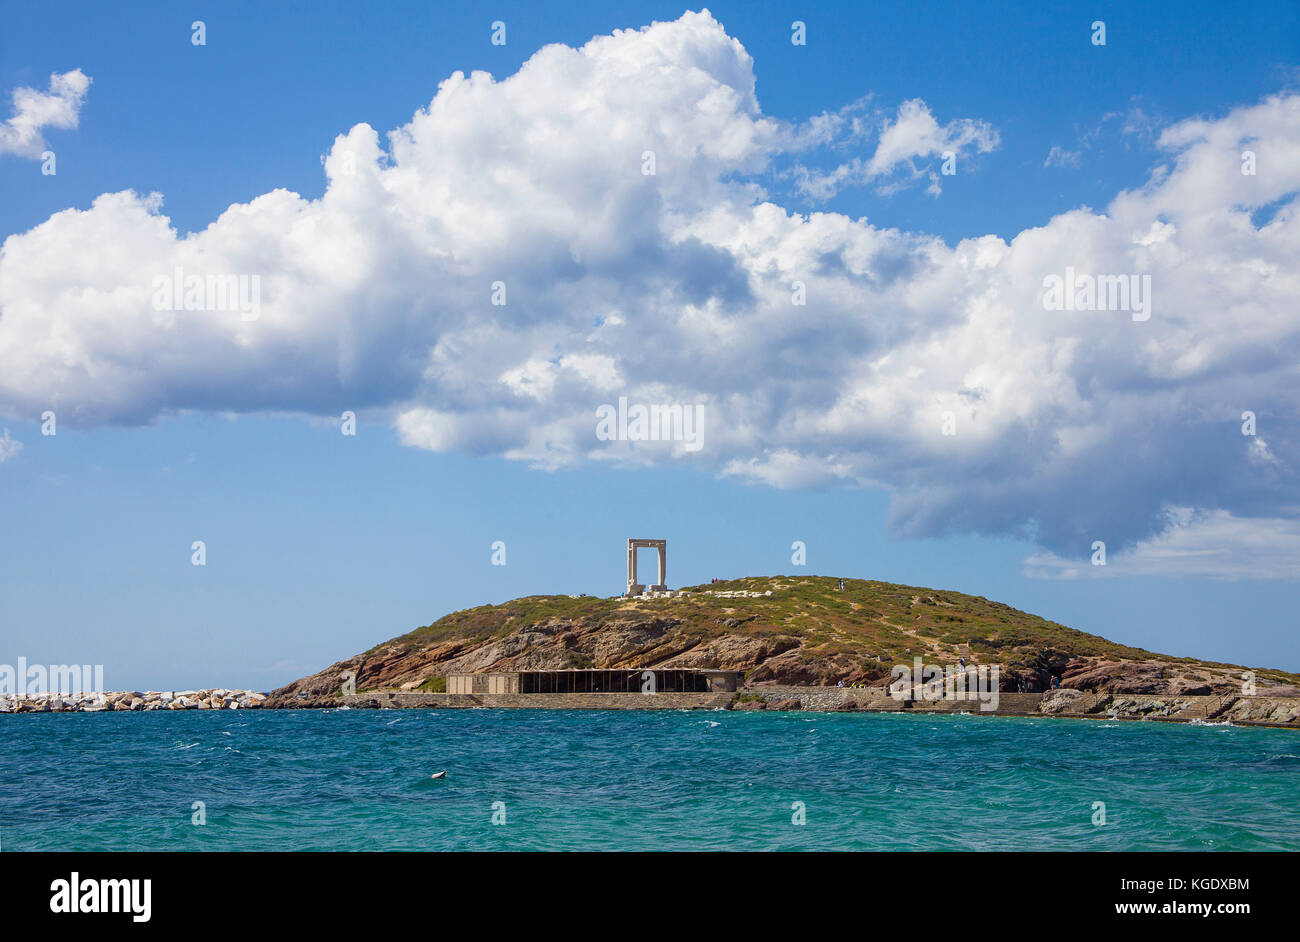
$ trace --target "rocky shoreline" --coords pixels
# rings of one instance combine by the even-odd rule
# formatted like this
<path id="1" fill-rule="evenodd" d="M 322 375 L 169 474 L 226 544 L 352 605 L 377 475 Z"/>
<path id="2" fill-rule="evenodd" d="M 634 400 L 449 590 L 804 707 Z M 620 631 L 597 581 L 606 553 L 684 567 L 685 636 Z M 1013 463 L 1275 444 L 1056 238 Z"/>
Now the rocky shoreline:
<path id="1" fill-rule="evenodd" d="M 0 713 L 147 711 L 164 709 L 177 710 L 249 709 L 260 708 L 267 699 L 267 695 L 256 691 L 221 688 L 210 688 L 199 690 L 169 691 L 125 691 L 71 694 L 0 694 Z"/>
<path id="2" fill-rule="evenodd" d="M 716 710 L 830 713 L 856 712 L 925 715 L 966 713 L 975 716 L 1117 720 L 1244 726 L 1265 726 L 1300 730 L 1300 696 L 1222 695 L 1153 696 L 1137 694 L 1099 694 L 1063 688 L 1045 693 L 1002 693 L 986 710 L 981 703 L 967 699 L 911 700 L 893 698 L 886 688 L 844 688 L 821 686 L 764 685 L 743 687 L 732 693 L 663 693 L 652 696 L 630 693 L 508 694 L 453 694 L 395 690 L 371 690 L 303 704 L 298 708 L 396 709 L 684 710 Z"/>
<path id="3" fill-rule="evenodd" d="M 382 690 L 296 702 L 293 707 L 284 707 L 258 691 L 218 688 L 178 691 L 127 691 L 86 694 L 0 695 L 0 713 L 16 713 L 252 709 L 388 709 L 399 708 L 454 709 L 718 709 L 753 711 L 956 713 L 987 715 L 1205 723 L 1300 729 L 1300 696 L 1157 696 L 1129 693 L 1103 694 L 1065 688 L 1044 693 L 1002 693 L 995 708 L 984 712 L 978 703 L 959 700 L 895 700 L 885 688 L 839 688 L 820 686 L 765 685 L 744 687 L 733 694 L 667 694 L 647 699 L 638 694 L 593 694 L 463 695 Z"/>
<path id="4" fill-rule="evenodd" d="M 954 699 L 900 701 L 891 697 L 885 688 L 849 689 L 777 686 L 765 688 L 747 687 L 738 692 L 730 708 L 740 710 L 847 712 L 899 712 L 915 714 L 964 713 L 978 715 L 1148 721 L 1270 727 L 1300 729 L 1300 699 L 1290 688 L 1281 695 L 1262 693 L 1251 695 L 1207 695 L 1155 696 L 1130 692 L 1100 693 L 1064 688 L 1042 693 L 1001 693 L 995 708 L 985 711 L 979 703 Z"/>

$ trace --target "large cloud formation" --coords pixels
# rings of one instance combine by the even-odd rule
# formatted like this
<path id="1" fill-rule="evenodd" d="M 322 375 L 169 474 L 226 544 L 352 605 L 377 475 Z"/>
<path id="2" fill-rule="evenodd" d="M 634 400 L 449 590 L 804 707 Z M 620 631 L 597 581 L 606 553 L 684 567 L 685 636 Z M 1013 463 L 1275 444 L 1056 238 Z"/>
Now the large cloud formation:
<path id="1" fill-rule="evenodd" d="M 329 187 L 317 201 L 281 189 L 228 209 L 203 232 L 179 236 L 156 197 L 114 192 L 6 240 L 0 258 L 0 413 L 31 418 L 53 408 L 67 424 L 136 423 L 184 410 L 290 410 L 326 416 L 350 409 L 388 416 L 410 446 L 502 455 L 551 469 L 587 462 L 677 462 L 782 488 L 841 482 L 892 489 L 892 523 L 903 534 L 1025 534 L 1066 559 L 1086 558 L 1093 539 L 1115 551 L 1166 532 L 1172 511 L 1241 519 L 1295 520 L 1300 276 L 1300 96 L 1288 95 L 1167 129 L 1158 141 L 1167 158 L 1142 189 L 1118 194 L 1104 212 L 1079 208 L 1007 240 L 992 236 L 946 242 L 824 212 L 804 216 L 782 209 L 753 181 L 779 155 L 807 146 L 806 132 L 762 115 L 750 56 L 707 12 L 595 39 L 580 49 L 548 45 L 508 79 L 454 73 L 426 108 L 386 140 L 364 124 L 337 138 L 324 163 Z M 639 403 L 706 404 L 703 447 L 598 439 L 595 409 L 622 396 Z M 1045 311 L 1043 279 L 1066 272 L 1150 274 L 1154 304 L 1148 321 L 1114 311 Z M 154 279 L 179 270 L 261 277 L 260 318 L 225 311 L 157 310 Z M 922 103 L 908 103 L 892 126 L 927 132 L 891 135 L 859 169 L 867 176 L 945 146 L 993 147 L 997 136 L 977 121 L 939 126 Z M 1257 414 L 1257 436 L 1241 434 L 1243 411 Z M 1257 174 L 1242 174 L 1244 149 L 1257 155 Z M 505 305 L 493 304 L 495 282 L 505 285 Z"/>

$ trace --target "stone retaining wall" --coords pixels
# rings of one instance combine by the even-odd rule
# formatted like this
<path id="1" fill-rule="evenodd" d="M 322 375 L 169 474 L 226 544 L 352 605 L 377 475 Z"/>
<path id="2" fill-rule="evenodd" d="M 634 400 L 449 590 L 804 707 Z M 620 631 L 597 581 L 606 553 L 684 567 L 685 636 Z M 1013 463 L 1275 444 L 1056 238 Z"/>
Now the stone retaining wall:
<path id="1" fill-rule="evenodd" d="M 382 709 L 405 708 L 509 708 L 605 710 L 616 709 L 727 709 L 733 697 L 731 693 L 659 693 L 650 695 L 621 693 L 525 694 L 451 694 L 379 691 L 343 696 L 343 705 L 353 708 L 378 708 Z"/>
<path id="2" fill-rule="evenodd" d="M 852 687 L 756 685 L 743 687 L 738 693 L 751 697 L 759 697 L 771 705 L 792 700 L 798 701 L 801 709 L 828 711 L 858 710 L 876 712 L 914 711 L 919 712 L 984 712 L 1016 714 L 1036 712 L 1042 694 L 999 694 L 999 708 L 995 711 L 982 711 L 980 701 L 976 699 L 925 701 L 906 701 L 893 698 L 885 687 L 859 688 Z"/>
<path id="3" fill-rule="evenodd" d="M 990 711 L 997 715 L 1034 715 L 1039 713 L 1041 704 L 1046 694 L 1037 693 L 999 692 L 998 697 L 998 705 L 996 711 Z M 980 703 L 976 702 L 974 706 L 978 709 Z"/>
<path id="4" fill-rule="evenodd" d="M 845 688 L 825 686 L 799 686 L 764 685 L 760 686 L 743 686 L 737 693 L 751 697 L 760 697 L 769 704 L 777 703 L 788 700 L 798 700 L 802 709 L 827 711 L 839 709 L 845 701 Z"/>

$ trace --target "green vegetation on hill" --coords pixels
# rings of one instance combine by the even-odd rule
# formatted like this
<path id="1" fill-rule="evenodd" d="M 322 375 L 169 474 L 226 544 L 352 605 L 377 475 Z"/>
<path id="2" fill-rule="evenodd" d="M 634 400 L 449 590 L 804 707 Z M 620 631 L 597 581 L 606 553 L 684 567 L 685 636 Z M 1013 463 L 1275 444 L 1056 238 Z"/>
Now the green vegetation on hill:
<path id="1" fill-rule="evenodd" d="M 632 600 L 616 597 L 531 596 L 454 612 L 376 648 L 416 649 L 447 641 L 481 643 L 550 621 L 609 621 L 631 614 L 672 619 L 676 630 L 703 639 L 725 635 L 798 638 L 807 658 L 867 655 L 887 664 L 906 662 L 916 655 L 960 657 L 979 661 L 1029 665 L 1044 649 L 1075 657 L 1179 660 L 1090 635 L 988 599 L 945 590 L 929 589 L 847 578 L 842 592 L 835 577 L 750 577 L 683 588 L 685 597 Z M 763 592 L 759 597 L 718 597 L 717 592 Z"/>

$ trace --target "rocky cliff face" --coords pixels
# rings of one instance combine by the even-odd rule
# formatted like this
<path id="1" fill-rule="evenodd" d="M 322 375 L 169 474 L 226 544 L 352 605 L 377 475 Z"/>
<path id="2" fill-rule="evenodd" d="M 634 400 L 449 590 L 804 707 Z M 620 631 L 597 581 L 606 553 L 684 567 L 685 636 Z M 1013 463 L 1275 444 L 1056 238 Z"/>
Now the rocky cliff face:
<path id="1" fill-rule="evenodd" d="M 1244 668 L 1161 655 L 1114 643 L 984 599 L 958 593 L 859 580 L 845 580 L 844 590 L 834 578 L 777 576 L 693 587 L 674 597 L 636 599 L 557 596 L 529 597 L 454 613 L 272 692 L 266 707 L 335 706 L 350 672 L 358 689 L 439 690 L 447 672 L 589 668 L 706 667 L 745 671 L 748 684 L 789 685 L 884 684 L 896 664 L 957 662 L 1001 665 L 1003 690 L 1044 690 L 1053 676 L 1061 676 L 1063 686 L 1102 693 L 1193 695 L 1240 693 Z M 1261 693 L 1300 694 L 1300 676 L 1262 669 L 1254 671 Z"/>

